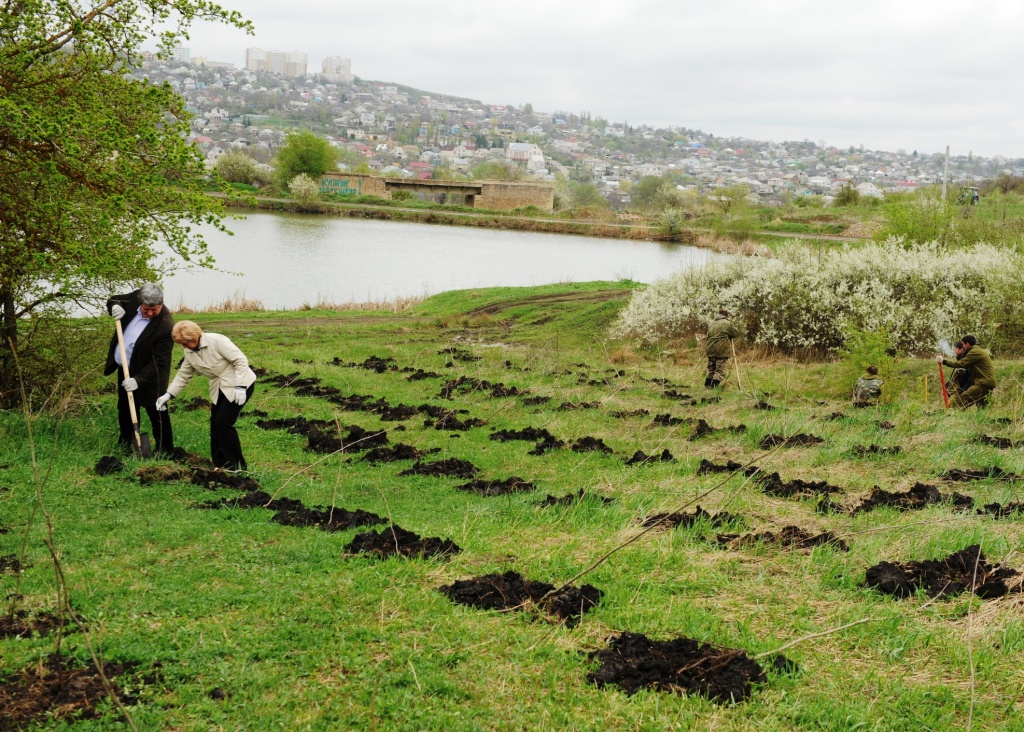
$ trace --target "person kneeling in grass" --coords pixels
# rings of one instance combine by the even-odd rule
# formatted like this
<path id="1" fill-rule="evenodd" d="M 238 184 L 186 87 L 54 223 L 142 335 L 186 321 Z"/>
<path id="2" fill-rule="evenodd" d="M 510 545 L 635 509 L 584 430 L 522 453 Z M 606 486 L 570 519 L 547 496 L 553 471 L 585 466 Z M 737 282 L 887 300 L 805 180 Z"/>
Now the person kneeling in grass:
<path id="1" fill-rule="evenodd" d="M 945 359 L 942 354 L 936 354 L 936 359 L 940 364 L 957 369 L 965 369 L 970 386 L 954 396 L 953 402 L 955 406 L 962 408 L 976 405 L 980 407 L 988 406 L 991 393 L 996 388 L 996 383 L 991 355 L 988 350 L 977 345 L 977 338 L 972 335 L 966 335 L 960 340 L 963 344 L 963 351 L 958 353 L 958 359 Z"/>
<path id="2" fill-rule="evenodd" d="M 211 458 L 215 466 L 227 470 L 248 470 L 235 424 L 244 404 L 252 397 L 256 376 L 242 351 L 227 337 L 216 333 L 204 333 L 198 324 L 191 321 L 183 321 L 176 323 L 171 333 L 173 341 L 184 347 L 184 359 L 177 374 L 164 395 L 156 400 L 156 409 L 166 411 L 168 401 L 182 392 L 196 374 L 208 377 L 211 404 L 210 431 Z"/>
<path id="3" fill-rule="evenodd" d="M 853 396 L 853 405 L 856 407 L 866 407 L 876 405 L 881 397 L 883 381 L 878 375 L 878 368 L 873 365 L 867 367 L 865 374 L 859 378 L 855 386 Z"/>

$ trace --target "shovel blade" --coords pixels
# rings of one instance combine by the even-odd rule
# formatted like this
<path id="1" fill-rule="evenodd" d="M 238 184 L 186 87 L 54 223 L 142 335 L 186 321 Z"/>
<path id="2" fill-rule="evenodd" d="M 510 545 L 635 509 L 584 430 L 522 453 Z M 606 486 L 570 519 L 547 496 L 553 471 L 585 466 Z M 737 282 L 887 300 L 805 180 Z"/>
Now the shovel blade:
<path id="1" fill-rule="evenodd" d="M 148 434 L 136 432 L 136 440 L 133 444 L 133 448 L 136 455 L 145 458 L 149 458 L 153 456 L 152 448 Z"/>

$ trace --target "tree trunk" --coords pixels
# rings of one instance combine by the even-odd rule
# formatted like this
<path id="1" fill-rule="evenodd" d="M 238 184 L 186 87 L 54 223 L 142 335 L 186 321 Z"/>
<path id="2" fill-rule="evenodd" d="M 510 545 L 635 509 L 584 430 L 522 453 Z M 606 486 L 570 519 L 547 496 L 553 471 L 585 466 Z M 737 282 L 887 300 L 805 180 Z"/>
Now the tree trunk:
<path id="1" fill-rule="evenodd" d="M 9 409 L 20 405 L 20 390 L 18 386 L 17 370 L 12 349 L 17 349 L 17 320 L 13 292 L 9 289 L 3 287 L 0 291 L 0 408 Z"/>

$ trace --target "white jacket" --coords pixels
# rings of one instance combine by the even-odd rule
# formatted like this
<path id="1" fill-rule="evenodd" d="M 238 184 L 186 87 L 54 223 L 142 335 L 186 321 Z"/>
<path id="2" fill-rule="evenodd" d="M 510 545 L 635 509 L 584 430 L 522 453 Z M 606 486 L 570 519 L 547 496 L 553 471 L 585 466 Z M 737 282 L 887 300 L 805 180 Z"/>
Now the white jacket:
<path id="1" fill-rule="evenodd" d="M 176 397 L 184 390 L 196 374 L 205 376 L 209 379 L 210 399 L 213 404 L 217 403 L 219 394 L 230 395 L 235 386 L 247 388 L 256 381 L 257 377 L 248 364 L 247 358 L 228 337 L 214 333 L 203 333 L 196 350 L 184 349 L 184 360 L 167 391 L 171 396 Z"/>

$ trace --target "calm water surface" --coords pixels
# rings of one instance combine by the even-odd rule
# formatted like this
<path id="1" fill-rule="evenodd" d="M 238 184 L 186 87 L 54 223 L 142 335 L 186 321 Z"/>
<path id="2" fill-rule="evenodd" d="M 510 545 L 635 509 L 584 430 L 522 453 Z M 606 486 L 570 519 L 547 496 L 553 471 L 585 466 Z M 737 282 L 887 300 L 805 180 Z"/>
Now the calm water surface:
<path id="1" fill-rule="evenodd" d="M 244 218 L 226 222 L 234 237 L 211 229 L 203 231 L 219 270 L 194 269 L 175 272 L 164 280 L 166 299 L 172 309 L 181 304 L 200 308 L 239 295 L 260 300 L 267 309 L 293 309 L 322 300 L 336 303 L 392 300 L 399 297 L 429 295 L 449 290 L 494 286 L 524 286 L 564 282 L 629 279 L 647 283 L 679 270 L 701 265 L 711 257 L 719 256 L 691 246 L 549 234 L 342 218 L 330 216 L 269 213 L 251 213 Z"/>

